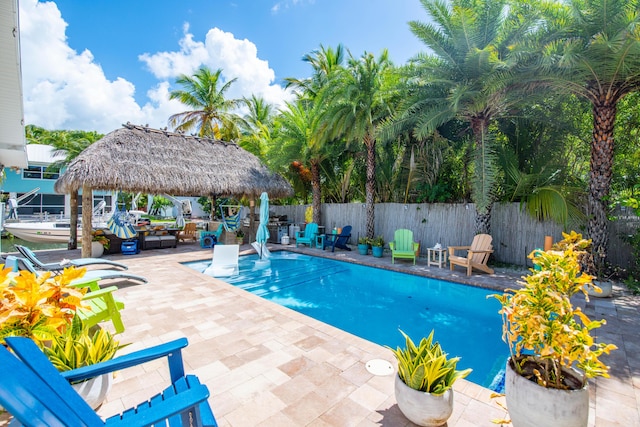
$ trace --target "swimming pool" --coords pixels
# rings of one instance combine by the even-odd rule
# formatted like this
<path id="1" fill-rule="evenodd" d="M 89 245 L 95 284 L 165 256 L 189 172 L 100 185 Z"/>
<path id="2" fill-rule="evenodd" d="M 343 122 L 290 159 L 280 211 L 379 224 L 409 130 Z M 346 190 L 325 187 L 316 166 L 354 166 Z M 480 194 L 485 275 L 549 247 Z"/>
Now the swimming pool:
<path id="1" fill-rule="evenodd" d="M 239 263 L 239 275 L 223 278 L 228 283 L 373 342 L 391 347 L 404 346 L 404 341 L 398 329 L 402 329 L 416 342 L 435 328 L 435 338 L 451 356 L 461 356 L 458 369 L 472 367 L 473 371 L 467 379 L 485 387 L 491 387 L 505 365 L 508 349 L 501 339 L 501 319 L 498 314 L 499 302 L 485 297 L 494 291 L 339 261 L 284 251 L 272 253 L 270 269 L 255 269 L 256 255 L 241 256 Z M 209 259 L 184 264 L 201 272 L 211 263 Z"/>

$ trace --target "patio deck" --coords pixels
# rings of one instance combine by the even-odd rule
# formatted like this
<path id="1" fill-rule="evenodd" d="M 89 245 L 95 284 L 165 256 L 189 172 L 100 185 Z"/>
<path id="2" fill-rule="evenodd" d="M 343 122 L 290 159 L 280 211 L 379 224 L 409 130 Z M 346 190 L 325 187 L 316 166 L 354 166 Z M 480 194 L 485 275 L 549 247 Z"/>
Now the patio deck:
<path id="1" fill-rule="evenodd" d="M 209 258 L 212 249 L 202 249 L 196 244 L 179 244 L 177 249 L 148 250 L 133 256 L 108 256 L 126 262 L 132 273 L 146 276 L 150 282 L 145 285 L 110 281 L 119 288 L 116 296 L 127 305 L 121 313 L 127 330 L 119 336 L 122 343 L 131 343 L 123 353 L 186 336 L 190 343 L 183 353 L 187 371 L 195 374 L 211 389 L 210 403 L 221 427 L 278 426 L 414 426 L 400 412 L 394 400 L 393 376 L 374 376 L 365 369 L 365 362 L 375 358 L 386 359 L 396 365 L 392 353 L 385 348 L 199 273 L 178 263 Z M 640 329 L 637 325 L 640 312 L 640 298 L 628 295 L 622 288 L 615 287 L 615 298 L 591 300 L 585 307 L 586 313 L 596 318 L 606 318 L 608 322 L 599 332 L 599 339 L 616 344 L 620 349 L 604 359 L 612 367 L 610 379 L 598 379 L 590 383 L 590 427 L 640 425 Z M 107 402 L 98 410 L 101 415 L 108 416 L 138 403 L 164 388 L 168 383 L 168 371 L 161 361 L 118 372 Z M 498 271 L 493 275 L 478 274 L 467 279 L 462 269 L 452 273 L 447 269 L 426 266 L 426 260 L 421 258 L 416 266 L 406 263 L 392 265 L 388 253 L 381 259 L 358 255 L 357 251 L 332 253 L 315 249 L 301 248 L 297 251 L 500 289 L 513 286 L 522 272 Z M 495 426 L 492 420 L 508 417 L 491 396 L 491 391 L 465 380 L 456 382 L 454 411 L 447 425 L 451 427 Z M 79 251 L 40 251 L 43 260 L 79 257 Z M 281 248 L 296 251 L 295 246 L 268 245 L 273 250 Z M 0 425 L 6 424 L 8 416 L 0 416 Z"/>

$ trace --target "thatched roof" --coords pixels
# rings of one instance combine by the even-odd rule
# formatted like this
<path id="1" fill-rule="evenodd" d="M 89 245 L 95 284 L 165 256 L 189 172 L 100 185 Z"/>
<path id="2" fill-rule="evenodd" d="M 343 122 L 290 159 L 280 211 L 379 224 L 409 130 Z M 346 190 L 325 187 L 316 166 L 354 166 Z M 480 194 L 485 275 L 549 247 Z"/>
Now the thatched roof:
<path id="1" fill-rule="evenodd" d="M 87 186 L 95 190 L 119 190 L 152 194 L 168 194 L 178 196 L 230 196 L 258 198 L 263 191 L 268 193 L 271 198 L 287 197 L 293 195 L 293 189 L 283 177 L 273 173 L 255 156 L 233 143 L 191 136 L 127 124 L 121 129 L 115 130 L 90 146 L 71 162 L 67 169 L 54 185 L 57 193 L 69 193 Z"/>

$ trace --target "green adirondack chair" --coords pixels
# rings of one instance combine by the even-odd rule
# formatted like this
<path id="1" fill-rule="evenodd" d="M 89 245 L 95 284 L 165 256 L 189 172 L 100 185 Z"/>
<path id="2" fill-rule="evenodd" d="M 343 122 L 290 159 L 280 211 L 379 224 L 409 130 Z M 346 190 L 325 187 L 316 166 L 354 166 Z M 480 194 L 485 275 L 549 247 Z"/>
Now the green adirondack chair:
<path id="1" fill-rule="evenodd" d="M 395 263 L 395 258 L 404 259 L 412 259 L 415 266 L 417 254 L 416 254 L 419 248 L 419 243 L 413 241 L 413 231 L 406 229 L 397 229 L 394 234 L 394 241 L 388 243 L 392 254 L 392 263 Z"/>
<path id="2" fill-rule="evenodd" d="M 309 223 L 302 232 L 296 232 L 296 248 L 300 244 L 306 244 L 310 247 L 313 247 L 315 244 L 315 238 L 318 233 L 318 224 L 314 223 Z"/>

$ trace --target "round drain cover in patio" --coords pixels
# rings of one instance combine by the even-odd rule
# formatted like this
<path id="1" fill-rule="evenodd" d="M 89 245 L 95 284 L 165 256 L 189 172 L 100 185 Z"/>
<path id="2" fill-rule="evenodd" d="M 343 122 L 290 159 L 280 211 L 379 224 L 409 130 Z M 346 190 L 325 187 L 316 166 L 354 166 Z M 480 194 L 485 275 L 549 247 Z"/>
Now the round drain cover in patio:
<path id="1" fill-rule="evenodd" d="M 384 376 L 389 375 L 394 373 L 393 367 L 391 363 L 385 360 L 381 359 L 372 359 L 366 363 L 366 367 L 367 371 L 374 375 L 379 376 Z"/>

